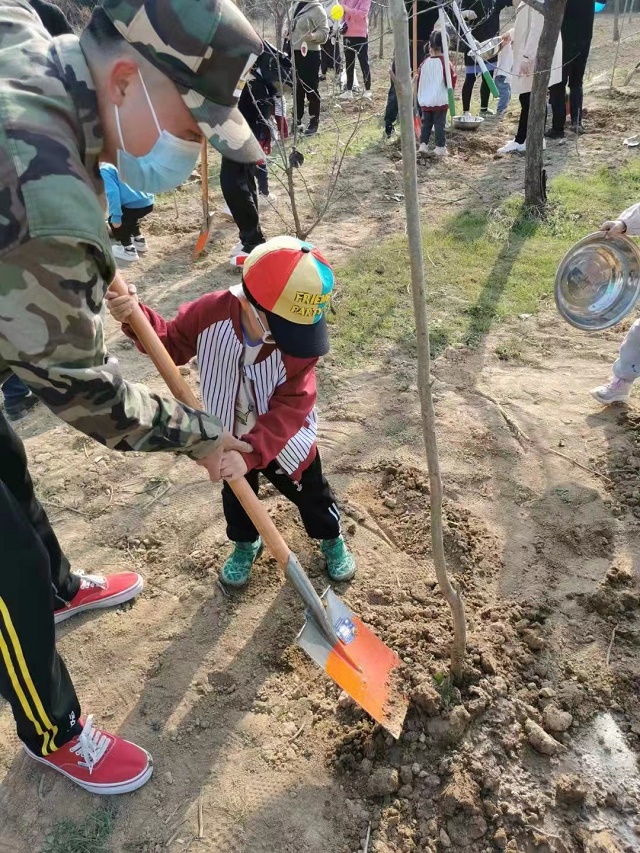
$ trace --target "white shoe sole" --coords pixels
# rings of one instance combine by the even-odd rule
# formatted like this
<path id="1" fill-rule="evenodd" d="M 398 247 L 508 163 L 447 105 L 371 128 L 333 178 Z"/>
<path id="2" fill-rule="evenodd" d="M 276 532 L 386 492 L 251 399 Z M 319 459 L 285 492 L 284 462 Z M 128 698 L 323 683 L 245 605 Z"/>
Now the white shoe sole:
<path id="1" fill-rule="evenodd" d="M 101 795 L 117 795 L 132 792 L 142 787 L 151 778 L 154 769 L 152 756 L 144 750 L 148 758 L 149 763 L 143 772 L 134 778 L 123 782 L 111 784 L 93 784 L 80 781 L 66 771 L 53 765 L 44 758 L 33 753 L 27 746 L 23 744 L 23 748 L 28 755 L 36 761 L 65 776 L 77 785 L 90 793 Z"/>
<path id="2" fill-rule="evenodd" d="M 604 406 L 607 406 L 616 403 L 628 403 L 630 395 L 618 395 L 612 398 L 603 399 L 602 397 L 598 395 L 596 391 L 590 391 L 591 396 L 599 403 Z"/>
<path id="3" fill-rule="evenodd" d="M 146 245 L 142 246 L 140 246 L 136 244 L 136 249 L 139 255 L 140 254 L 144 254 L 148 252 L 148 248 Z"/>
<path id="4" fill-rule="evenodd" d="M 75 607 L 66 608 L 55 612 L 54 617 L 55 624 L 59 624 L 78 614 L 92 610 L 105 609 L 117 606 L 127 602 L 138 596 L 142 592 L 144 585 L 144 581 L 142 577 L 138 575 L 138 581 L 131 587 L 109 597 L 95 602 L 91 602 Z"/>

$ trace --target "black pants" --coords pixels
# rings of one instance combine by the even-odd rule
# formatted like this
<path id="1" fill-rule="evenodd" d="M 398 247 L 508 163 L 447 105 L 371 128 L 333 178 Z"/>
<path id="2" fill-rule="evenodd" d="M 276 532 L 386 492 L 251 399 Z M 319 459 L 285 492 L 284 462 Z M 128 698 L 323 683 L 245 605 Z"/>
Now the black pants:
<path id="1" fill-rule="evenodd" d="M 477 75 L 474 73 L 466 73 L 462 89 L 462 103 L 464 112 L 468 112 L 470 109 L 472 95 Z M 480 105 L 482 110 L 487 110 L 490 96 L 490 90 L 483 76 L 480 91 Z M 475 59 L 467 54 L 465 56 L 465 65 L 470 66 L 475 65 Z M 494 75 L 494 70 L 489 71 L 492 78 Z"/>
<path id="2" fill-rule="evenodd" d="M 435 143 L 437 147 L 444 148 L 446 145 L 446 122 L 447 114 L 446 110 L 435 111 L 431 110 L 422 110 L 422 124 L 420 142 L 428 144 L 433 130 L 435 129 Z"/>
<path id="3" fill-rule="evenodd" d="M 371 89 L 371 76 L 368 53 L 368 39 L 365 37 L 355 37 L 351 38 L 345 37 L 344 40 L 345 62 L 347 79 L 347 90 L 351 91 L 353 89 L 354 77 L 354 72 L 356 57 L 358 58 L 363 77 L 364 87 L 367 91 Z"/>
<path id="4" fill-rule="evenodd" d="M 517 133 L 516 132 L 515 141 L 520 144 L 524 144 L 526 142 L 528 122 L 531 93 L 522 93 L 519 97 L 521 108 Z"/>
<path id="5" fill-rule="evenodd" d="M 260 226 L 256 180 L 257 165 L 238 163 L 222 156 L 220 170 L 220 185 L 225 200 L 238 227 L 240 240 L 245 251 L 249 252 L 258 245 L 263 244 L 265 240 Z"/>
<path id="6" fill-rule="evenodd" d="M 341 59 L 338 38 L 330 38 L 325 44 L 321 46 L 321 71 L 322 75 L 326 75 L 329 70 L 333 70 L 338 77 L 341 73 Z"/>
<path id="7" fill-rule="evenodd" d="M 317 126 L 319 121 L 321 98 L 318 90 L 320 69 L 320 51 L 309 50 L 305 57 L 300 51 L 295 51 L 296 79 L 296 99 L 294 119 L 298 124 L 303 121 L 305 109 L 305 98 L 308 102 L 309 115 L 313 126 Z"/>
<path id="8" fill-rule="evenodd" d="M 259 493 L 259 478 L 260 472 L 284 496 L 297 506 L 306 531 L 310 538 L 321 540 L 337 538 L 340 534 L 339 514 L 331 487 L 323 474 L 319 452 L 315 459 L 302 475 L 299 488 L 280 468 L 276 461 L 270 463 L 265 469 L 258 471 L 254 469 L 247 474 L 246 478 L 255 493 Z M 227 524 L 227 537 L 234 542 L 256 542 L 258 533 L 228 484 L 224 482 L 222 492 L 223 508 Z"/>
<path id="9" fill-rule="evenodd" d="M 385 131 L 390 132 L 398 118 L 398 105 L 396 92 L 394 84 L 391 83 L 388 93 L 385 111 L 384 120 Z"/>
<path id="10" fill-rule="evenodd" d="M 43 509 L 35 497 L 23 444 L 0 412 L 0 693 L 11 705 L 19 737 L 37 754 L 47 755 L 79 732 L 80 707 L 68 672 L 55 647 L 54 608 L 75 595 L 80 581 L 69 573 L 69 566 Z"/>
<path id="11" fill-rule="evenodd" d="M 583 81 L 589 54 L 589 49 L 573 53 L 574 57 L 563 66 L 563 78 L 561 82 L 553 85 L 549 88 L 550 103 L 552 110 L 552 126 L 554 130 L 563 131 L 566 123 L 566 88 L 569 87 L 569 99 L 571 120 L 572 126 L 581 123 L 583 104 Z"/>
<path id="12" fill-rule="evenodd" d="M 108 221 L 111 227 L 113 236 L 124 246 L 131 246 L 133 241 L 132 237 L 139 237 L 141 233 L 139 223 L 146 216 L 153 210 L 153 205 L 140 208 L 123 208 L 120 228 L 114 229 L 112 223 L 110 216 Z"/>

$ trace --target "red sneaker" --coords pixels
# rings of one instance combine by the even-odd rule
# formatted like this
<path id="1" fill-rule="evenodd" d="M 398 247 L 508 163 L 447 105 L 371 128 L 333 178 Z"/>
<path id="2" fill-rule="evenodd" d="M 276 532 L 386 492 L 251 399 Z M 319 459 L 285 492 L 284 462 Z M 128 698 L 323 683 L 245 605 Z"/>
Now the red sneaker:
<path id="1" fill-rule="evenodd" d="M 46 757 L 32 753 L 25 744 L 24 748 L 28 755 L 64 775 L 84 789 L 94 794 L 113 795 L 131 792 L 143 786 L 153 774 L 153 763 L 151 755 L 145 750 L 130 742 L 110 733 L 102 732 L 93 725 L 93 717 L 89 714 L 80 734 Z"/>
<path id="2" fill-rule="evenodd" d="M 62 607 L 54 611 L 54 618 L 56 624 L 64 621 L 74 615 L 88 610 L 112 607 L 126 602 L 138 596 L 143 588 L 144 582 L 142 577 L 134 572 L 122 572 L 109 576 L 103 576 L 87 574 L 80 575 L 81 582 L 79 590 L 73 598 Z"/>

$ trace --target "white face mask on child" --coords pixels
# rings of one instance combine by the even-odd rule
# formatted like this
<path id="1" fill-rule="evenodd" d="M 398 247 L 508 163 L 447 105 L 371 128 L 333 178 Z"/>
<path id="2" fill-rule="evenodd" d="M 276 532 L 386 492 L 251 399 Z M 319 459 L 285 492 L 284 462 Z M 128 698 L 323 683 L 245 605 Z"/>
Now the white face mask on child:
<path id="1" fill-rule="evenodd" d="M 121 147 L 117 153 L 117 167 L 122 181 L 136 190 L 149 193 L 160 193 L 174 189 L 188 179 L 195 166 L 201 150 L 201 143 L 181 139 L 160 128 L 158 119 L 140 71 L 137 71 L 158 132 L 158 140 L 147 154 L 137 157 L 126 151 L 121 128 L 118 105 L 115 105 L 116 123 Z"/>
<path id="2" fill-rule="evenodd" d="M 258 311 L 252 303 L 248 302 L 261 329 L 263 333 L 261 339 L 263 344 L 275 345 L 275 340 L 271 332 L 264 324 L 260 315 Z"/>

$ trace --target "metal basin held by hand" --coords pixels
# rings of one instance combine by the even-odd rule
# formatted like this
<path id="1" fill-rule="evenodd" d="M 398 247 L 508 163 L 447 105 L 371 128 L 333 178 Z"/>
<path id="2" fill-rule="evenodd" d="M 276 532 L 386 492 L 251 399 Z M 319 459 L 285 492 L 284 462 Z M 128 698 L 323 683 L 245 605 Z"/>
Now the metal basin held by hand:
<path id="1" fill-rule="evenodd" d="M 623 235 L 607 238 L 604 232 L 597 232 L 582 239 L 572 247 L 562 260 L 557 270 L 555 284 L 555 299 L 557 308 L 561 316 L 574 327 L 587 331 L 596 331 L 608 328 L 620 322 L 631 310 L 640 296 L 640 249 L 631 239 Z"/>

